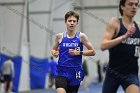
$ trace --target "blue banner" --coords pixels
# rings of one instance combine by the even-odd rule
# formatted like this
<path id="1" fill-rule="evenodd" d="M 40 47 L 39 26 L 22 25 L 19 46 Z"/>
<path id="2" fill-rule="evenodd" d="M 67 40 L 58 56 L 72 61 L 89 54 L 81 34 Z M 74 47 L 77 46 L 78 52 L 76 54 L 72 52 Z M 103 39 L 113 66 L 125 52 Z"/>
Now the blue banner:
<path id="1" fill-rule="evenodd" d="M 0 53 L 0 71 L 2 68 L 2 66 L 5 60 L 6 61 L 7 60 L 7 56 L 3 54 Z"/>
<path id="2" fill-rule="evenodd" d="M 41 59 L 31 56 L 30 59 L 30 85 L 31 89 L 41 89 L 45 88 L 45 85 L 46 75 L 48 71 L 48 59 Z"/>
<path id="3" fill-rule="evenodd" d="M 20 56 L 16 56 L 12 58 L 13 63 L 14 61 L 14 65 L 15 77 L 13 79 L 13 90 L 11 91 L 18 93 L 19 84 L 20 78 L 21 66 L 22 58 Z"/>

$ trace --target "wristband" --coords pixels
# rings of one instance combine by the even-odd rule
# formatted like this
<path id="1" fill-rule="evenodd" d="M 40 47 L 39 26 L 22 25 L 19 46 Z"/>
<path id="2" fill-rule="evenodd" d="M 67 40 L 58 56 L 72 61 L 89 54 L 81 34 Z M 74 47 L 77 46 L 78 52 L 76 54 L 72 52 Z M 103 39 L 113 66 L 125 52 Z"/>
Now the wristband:
<path id="1" fill-rule="evenodd" d="M 83 55 L 83 51 L 80 51 L 80 55 Z"/>

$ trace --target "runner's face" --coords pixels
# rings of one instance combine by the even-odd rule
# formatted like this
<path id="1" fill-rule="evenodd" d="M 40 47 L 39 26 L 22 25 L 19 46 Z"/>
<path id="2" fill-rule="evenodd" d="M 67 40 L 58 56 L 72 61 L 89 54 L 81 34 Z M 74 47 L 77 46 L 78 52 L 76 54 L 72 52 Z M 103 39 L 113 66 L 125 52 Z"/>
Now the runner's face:
<path id="1" fill-rule="evenodd" d="M 71 17 L 68 17 L 67 21 L 65 23 L 67 27 L 67 30 L 70 31 L 74 31 L 75 30 L 78 23 L 77 20 L 77 18 L 73 16 L 69 16 Z"/>
<path id="2" fill-rule="evenodd" d="M 131 17 L 134 17 L 137 11 L 138 5 L 138 0 L 126 0 L 125 5 L 121 7 L 123 11 L 123 15 Z"/>

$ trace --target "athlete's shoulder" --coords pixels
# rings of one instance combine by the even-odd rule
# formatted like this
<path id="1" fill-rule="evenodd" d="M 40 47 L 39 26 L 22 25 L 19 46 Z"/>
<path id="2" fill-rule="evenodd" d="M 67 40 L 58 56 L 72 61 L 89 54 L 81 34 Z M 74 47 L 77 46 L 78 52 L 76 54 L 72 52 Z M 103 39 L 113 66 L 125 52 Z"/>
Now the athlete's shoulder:
<path id="1" fill-rule="evenodd" d="M 87 37 L 85 33 L 80 32 L 80 37 L 82 38 Z"/>
<path id="2" fill-rule="evenodd" d="M 62 40 L 63 33 L 58 33 L 57 35 L 56 33 L 55 40 L 55 41 L 60 43 Z"/>
<path id="3" fill-rule="evenodd" d="M 57 34 L 56 35 L 57 40 L 58 39 L 62 38 L 63 34 L 64 33 L 59 33 Z"/>
<path id="4" fill-rule="evenodd" d="M 108 23 L 111 25 L 115 25 L 120 23 L 119 18 L 115 17 L 113 17 L 109 19 Z"/>
<path id="5" fill-rule="evenodd" d="M 59 37 L 62 36 L 63 34 L 64 33 L 59 33 L 55 35 Z"/>
<path id="6" fill-rule="evenodd" d="M 107 25 L 108 28 L 117 29 L 115 30 L 119 29 L 120 25 L 120 21 L 119 18 L 115 17 L 111 17 L 113 18 L 110 18 L 107 24 Z"/>
<path id="7" fill-rule="evenodd" d="M 80 31 L 80 36 L 82 36 L 87 35 L 85 33 L 81 32 Z"/>
<path id="8" fill-rule="evenodd" d="M 81 32 L 80 33 L 80 40 L 82 43 L 89 40 L 88 39 L 88 38 L 86 34 Z"/>

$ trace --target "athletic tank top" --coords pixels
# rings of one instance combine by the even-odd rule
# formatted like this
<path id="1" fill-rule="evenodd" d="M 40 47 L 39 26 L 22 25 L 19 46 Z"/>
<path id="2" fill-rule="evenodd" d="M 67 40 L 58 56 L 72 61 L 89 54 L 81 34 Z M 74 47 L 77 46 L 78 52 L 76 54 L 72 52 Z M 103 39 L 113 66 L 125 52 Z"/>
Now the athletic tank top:
<path id="1" fill-rule="evenodd" d="M 134 22 L 136 29 L 135 33 L 131 36 L 126 39 L 116 46 L 110 49 L 109 50 L 109 68 L 111 72 L 112 70 L 116 72 L 117 72 L 124 74 L 131 73 L 135 72 L 133 73 L 138 73 L 138 60 L 140 48 L 139 45 L 140 47 L 140 30 L 137 24 L 135 23 L 137 22 Z M 127 32 L 127 30 L 123 24 L 122 21 L 122 19 L 118 19 L 120 20 L 120 31 L 117 36 L 116 38 L 123 35 Z"/>
<path id="2" fill-rule="evenodd" d="M 69 49 L 75 49 L 79 51 L 83 51 L 83 45 L 80 41 L 80 32 L 76 32 L 75 36 L 72 38 L 68 38 L 67 36 L 67 32 L 64 32 L 63 35 L 62 41 L 59 46 L 59 55 L 58 66 L 71 67 L 81 67 L 82 65 L 82 55 L 80 55 L 74 56 L 68 53 L 69 51 Z"/>

